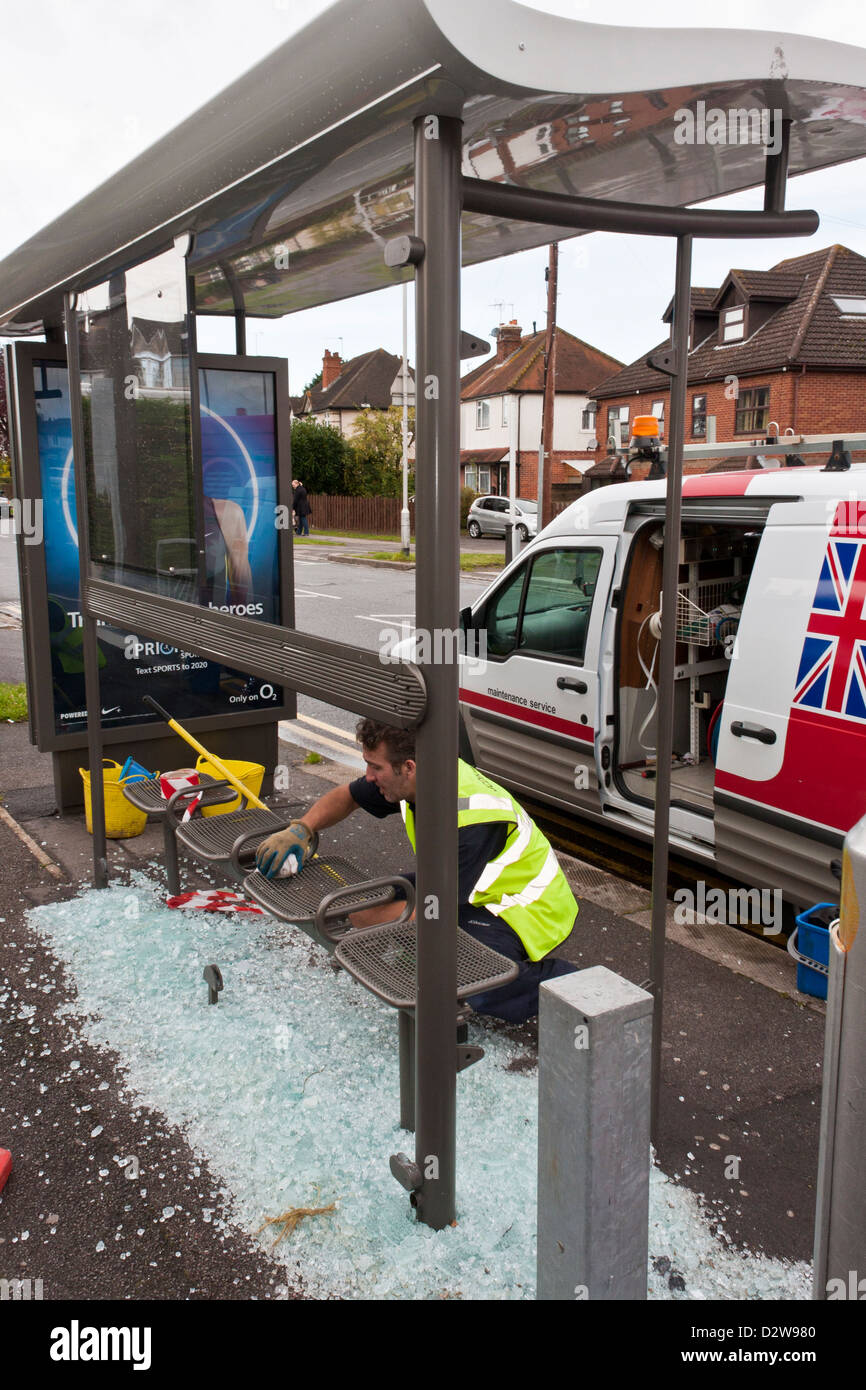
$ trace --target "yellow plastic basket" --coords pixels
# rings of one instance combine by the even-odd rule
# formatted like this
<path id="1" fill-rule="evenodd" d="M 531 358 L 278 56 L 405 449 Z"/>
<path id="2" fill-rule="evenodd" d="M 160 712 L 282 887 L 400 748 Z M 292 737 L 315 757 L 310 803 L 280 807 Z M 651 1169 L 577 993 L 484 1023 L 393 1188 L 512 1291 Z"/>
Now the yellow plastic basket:
<path id="1" fill-rule="evenodd" d="M 106 837 L 115 839 L 136 837 L 143 832 L 147 821 L 146 813 L 137 809 L 124 797 L 123 786 L 118 780 L 122 767 L 115 760 L 103 759 L 103 781 Z M 78 768 L 83 781 L 86 816 L 87 832 L 93 834 L 92 823 L 91 776 L 89 769 Z"/>
<path id="2" fill-rule="evenodd" d="M 221 759 L 224 765 L 255 796 L 259 796 L 264 776 L 264 766 L 257 763 L 227 759 Z M 220 805 L 203 808 L 201 813 L 206 817 L 226 813 L 240 809 L 242 802 L 240 794 L 230 802 Z M 216 779 L 221 779 L 221 772 L 203 755 L 199 755 L 195 766 L 199 773 L 209 774 Z M 244 800 L 243 805 L 249 804 Z"/>

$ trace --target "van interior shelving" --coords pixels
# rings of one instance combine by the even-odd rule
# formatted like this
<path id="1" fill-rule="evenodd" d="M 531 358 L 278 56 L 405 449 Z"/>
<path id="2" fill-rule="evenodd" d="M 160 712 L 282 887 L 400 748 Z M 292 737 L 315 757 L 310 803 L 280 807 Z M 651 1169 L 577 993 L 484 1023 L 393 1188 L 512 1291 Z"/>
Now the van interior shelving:
<path id="1" fill-rule="evenodd" d="M 762 522 L 738 517 L 720 520 L 684 519 L 681 531 L 674 697 L 674 755 L 671 793 L 673 802 L 712 817 L 714 778 L 714 735 L 735 649 L 737 628 L 762 531 Z M 616 780 L 620 792 L 632 801 L 651 803 L 654 797 L 658 664 L 658 630 L 662 577 L 664 534 L 661 520 L 640 521 L 631 550 L 621 598 L 618 650 Z"/>

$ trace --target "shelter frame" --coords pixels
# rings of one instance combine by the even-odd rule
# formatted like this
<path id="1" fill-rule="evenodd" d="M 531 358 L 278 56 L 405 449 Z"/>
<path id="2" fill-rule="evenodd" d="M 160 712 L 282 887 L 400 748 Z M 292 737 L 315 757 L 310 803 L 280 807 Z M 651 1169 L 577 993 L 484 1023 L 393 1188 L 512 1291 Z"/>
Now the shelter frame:
<path id="1" fill-rule="evenodd" d="M 490 214 L 588 230 L 610 224 L 610 205 L 460 178 L 461 123 L 446 112 L 432 111 L 415 119 L 415 236 L 397 250 L 416 268 L 416 316 L 418 498 L 416 627 L 422 631 L 454 629 L 458 607 L 459 542 L 457 477 L 452 463 L 459 449 L 459 323 L 460 215 L 464 205 Z M 411 1198 L 420 1219 L 438 1229 L 455 1219 L 456 1115 L 454 1004 L 456 996 L 456 937 L 457 903 L 456 877 L 447 871 L 457 856 L 457 667 L 451 663 L 383 666 L 387 694 L 364 709 L 376 719 L 418 727 L 418 1006 L 416 1022 L 416 1166 L 424 1177 Z M 679 535 L 692 237 L 811 235 L 819 223 L 815 212 L 781 212 L 779 205 L 784 183 L 771 160 L 773 210 L 747 213 L 666 208 L 622 207 L 616 212 L 617 230 L 675 237 L 678 246 L 672 346 L 664 368 L 672 378 L 671 436 L 668 457 L 666 535 Z M 91 574 L 89 545 L 80 546 L 88 709 L 99 711 L 94 622 L 134 606 L 136 627 L 147 634 L 175 639 L 180 626 L 188 649 L 231 660 L 229 642 L 262 635 L 245 617 L 203 611 L 179 600 L 153 600 Z M 664 955 L 672 732 L 670 704 L 661 694 L 658 739 L 658 789 L 655 812 L 650 990 L 653 994 L 653 1134 L 657 1126 L 664 982 Z M 307 688 L 346 708 L 359 709 L 356 694 L 341 694 L 325 676 L 327 666 L 350 693 L 359 657 L 338 643 L 308 637 L 287 625 L 269 630 L 273 643 L 312 662 Z M 100 887 L 107 881 L 101 788 L 94 778 L 94 882 Z M 81 409 L 73 415 L 80 535 L 87 535 Z M 660 655 L 660 692 L 673 687 L 674 625 L 663 627 Z M 71 301 L 66 310 L 73 401 L 80 401 L 75 311 Z M 677 546 L 667 545 L 662 608 L 673 612 L 677 573 Z M 395 707 L 416 675 L 425 695 L 408 718 L 400 719 Z M 103 741 L 98 717 L 89 718 L 90 767 L 100 765 Z"/>

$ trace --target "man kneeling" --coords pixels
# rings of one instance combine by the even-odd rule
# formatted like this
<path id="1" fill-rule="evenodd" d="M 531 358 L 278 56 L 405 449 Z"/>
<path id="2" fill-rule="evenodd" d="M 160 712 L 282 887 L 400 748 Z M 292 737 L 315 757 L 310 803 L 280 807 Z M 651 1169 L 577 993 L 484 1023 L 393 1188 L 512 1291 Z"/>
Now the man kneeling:
<path id="1" fill-rule="evenodd" d="M 579 909 L 549 842 L 509 792 L 460 759 L 458 763 L 458 925 L 476 940 L 518 963 L 520 973 L 512 983 L 470 998 L 473 1010 L 519 1024 L 538 1013 L 538 992 L 541 981 L 573 972 L 577 967 L 547 954 L 569 936 Z M 356 732 L 367 767 L 366 775 L 345 786 L 332 789 L 314 803 L 301 819 L 263 840 L 256 854 L 258 868 L 267 878 L 299 870 L 316 852 L 319 832 L 340 822 L 360 808 L 377 818 L 400 813 L 414 851 L 416 775 L 414 733 L 368 719 L 359 721 Z M 393 919 L 401 913 L 399 901 L 380 907 L 357 911 L 349 917 L 355 927 L 365 927 Z"/>

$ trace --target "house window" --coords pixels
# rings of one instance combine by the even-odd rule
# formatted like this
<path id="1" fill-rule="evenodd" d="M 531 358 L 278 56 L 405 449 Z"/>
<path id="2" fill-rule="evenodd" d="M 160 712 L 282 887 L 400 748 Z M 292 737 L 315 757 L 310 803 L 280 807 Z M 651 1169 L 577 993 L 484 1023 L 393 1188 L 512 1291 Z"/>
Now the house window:
<path id="1" fill-rule="evenodd" d="M 476 429 L 486 429 L 490 427 L 490 406 L 488 401 L 479 399 L 476 403 Z"/>
<path id="2" fill-rule="evenodd" d="M 582 414 L 581 426 L 582 430 L 594 433 L 596 426 L 596 406 L 592 404 L 583 409 Z"/>
<path id="3" fill-rule="evenodd" d="M 664 432 L 664 421 L 665 403 L 663 399 L 652 402 L 651 413 L 658 421 L 659 425 L 659 436 L 661 437 Z"/>
<path id="4" fill-rule="evenodd" d="M 738 306 L 723 311 L 720 324 L 721 332 L 721 341 L 725 343 L 744 339 L 745 333 L 745 306 Z"/>
<path id="5" fill-rule="evenodd" d="M 628 440 L 629 412 L 629 405 L 617 407 L 609 407 L 608 412 L 608 438 L 613 438 L 616 447 L 621 447 L 623 440 Z"/>
<path id="6" fill-rule="evenodd" d="M 478 472 L 476 464 L 466 465 L 464 476 L 464 486 L 477 492 L 477 478 Z"/>
<path id="7" fill-rule="evenodd" d="M 502 426 L 507 426 L 509 422 L 509 398 L 505 395 L 501 397 L 501 413 L 500 422 Z"/>
<path id="8" fill-rule="evenodd" d="M 737 401 L 735 433 L 765 433 L 769 422 L 769 387 L 756 387 L 740 391 Z"/>
<path id="9" fill-rule="evenodd" d="M 707 398 L 706 394 L 692 396 L 692 435 L 701 438 L 706 437 L 707 407 Z"/>

